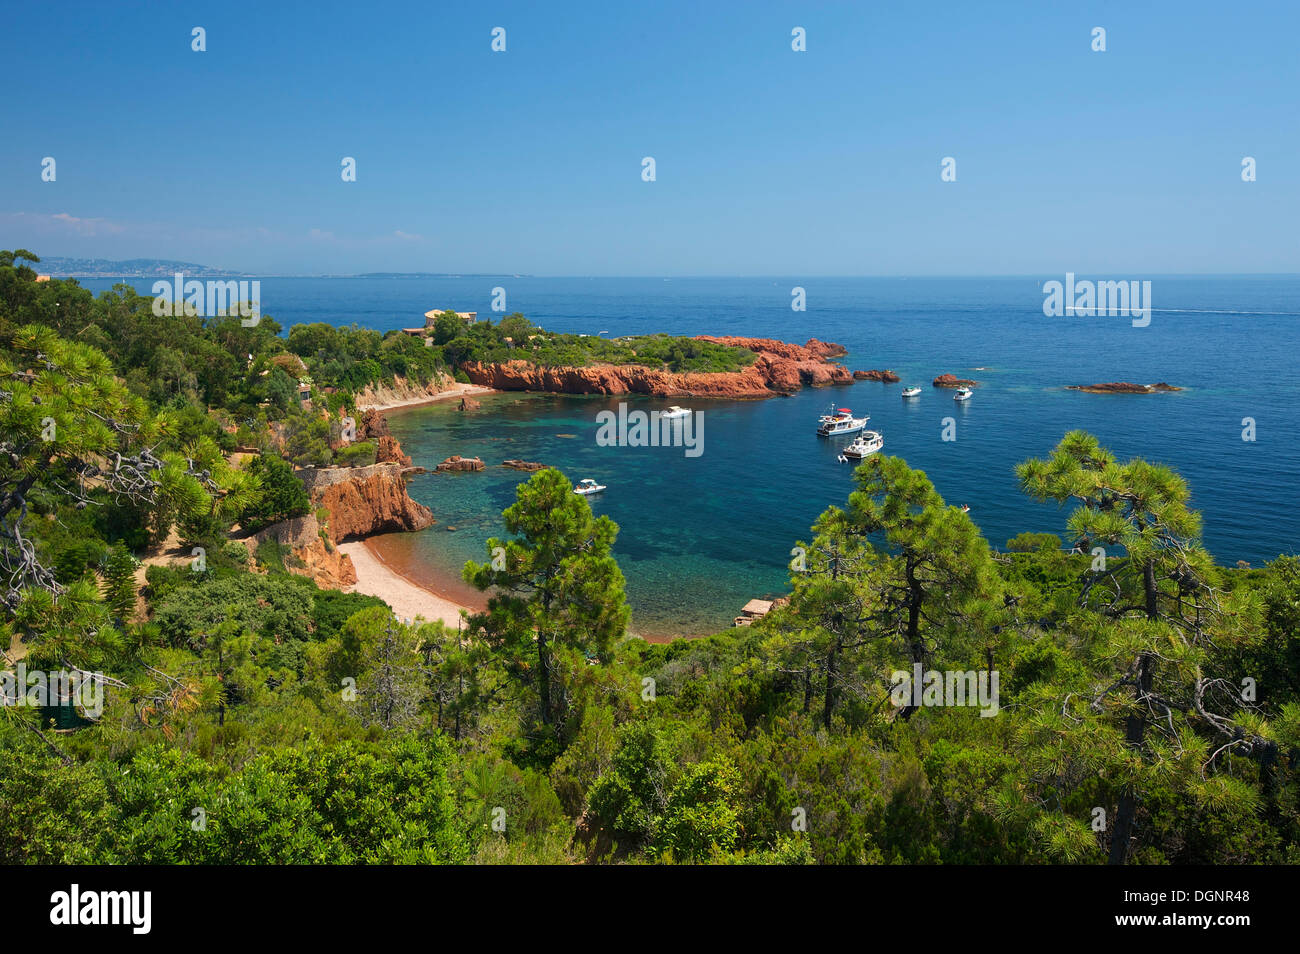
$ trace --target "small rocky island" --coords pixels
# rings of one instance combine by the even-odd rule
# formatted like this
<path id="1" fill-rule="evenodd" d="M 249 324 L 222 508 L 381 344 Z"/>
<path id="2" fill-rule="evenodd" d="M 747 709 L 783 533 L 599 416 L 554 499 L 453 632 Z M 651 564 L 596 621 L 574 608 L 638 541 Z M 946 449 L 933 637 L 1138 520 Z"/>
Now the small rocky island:
<path id="1" fill-rule="evenodd" d="M 970 379 L 961 379 L 950 373 L 944 373 L 933 379 L 932 386 L 936 388 L 953 388 L 974 387 L 978 386 L 978 382 Z"/>
<path id="2" fill-rule="evenodd" d="M 1096 394 L 1144 394 L 1180 391 L 1184 389 L 1163 382 L 1147 385 L 1128 382 L 1109 382 L 1089 385 L 1076 385 L 1066 386 L 1066 389 Z"/>

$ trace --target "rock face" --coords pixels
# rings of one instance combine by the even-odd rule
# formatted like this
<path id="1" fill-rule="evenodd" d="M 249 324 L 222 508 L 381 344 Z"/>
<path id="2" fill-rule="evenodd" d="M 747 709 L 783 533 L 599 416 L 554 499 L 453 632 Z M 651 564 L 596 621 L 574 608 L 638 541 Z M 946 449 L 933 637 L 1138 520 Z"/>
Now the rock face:
<path id="1" fill-rule="evenodd" d="M 815 338 L 810 338 L 803 347 L 809 351 L 822 357 L 828 359 L 842 356 L 848 353 L 846 348 L 836 343 L 822 342 Z"/>
<path id="2" fill-rule="evenodd" d="M 375 409 L 370 409 L 363 413 L 357 432 L 359 440 L 370 440 L 376 444 L 376 463 L 394 462 L 404 467 L 412 466 L 412 459 L 403 453 L 400 443 L 390 435 L 387 420 L 381 412 Z"/>
<path id="3" fill-rule="evenodd" d="M 594 365 L 580 368 L 540 366 L 521 360 L 495 364 L 467 362 L 462 369 L 473 383 L 507 391 L 538 391 L 579 394 L 678 396 L 732 398 L 763 398 L 778 394 L 792 394 L 803 387 L 853 383 L 850 371 L 825 359 L 824 353 L 844 353 L 840 346 L 815 341 L 816 349 L 769 339 L 698 336 L 698 340 L 745 348 L 758 354 L 755 363 L 742 371 L 711 373 L 697 372 L 676 373 L 637 365 Z"/>
<path id="4" fill-rule="evenodd" d="M 438 472 L 475 472 L 484 470 L 486 464 L 479 458 L 464 458 L 458 455 L 453 455 L 437 465 L 435 469 Z"/>
<path id="5" fill-rule="evenodd" d="M 852 372 L 854 380 L 870 380 L 885 383 L 897 383 L 900 379 L 898 375 L 889 370 L 879 370 L 873 369 L 868 371 L 856 370 Z"/>
<path id="6" fill-rule="evenodd" d="M 950 373 L 946 373 L 938 376 L 932 381 L 932 386 L 938 388 L 951 388 L 972 387 L 979 386 L 977 381 L 966 379 L 961 379 Z"/>
<path id="7" fill-rule="evenodd" d="M 392 385 L 368 386 L 357 393 L 355 398 L 358 408 L 423 402 L 445 391 L 454 383 L 450 377 L 437 378 L 425 385 L 415 384 L 400 376 L 395 376 Z"/>
<path id="8" fill-rule="evenodd" d="M 329 535 L 332 543 L 336 543 L 383 533 L 424 529 L 434 523 L 432 511 L 409 498 L 400 468 L 391 464 L 378 464 L 370 467 L 323 469 L 312 474 L 298 473 L 308 489 L 313 505 L 326 508 L 329 513 Z"/>
<path id="9" fill-rule="evenodd" d="M 254 552 L 258 543 L 271 538 L 291 551 L 284 564 L 289 572 L 309 577 L 319 586 L 325 588 L 339 588 L 357 583 L 355 568 L 349 556 L 340 552 L 321 535 L 318 517 L 311 515 L 285 520 L 266 528 L 249 538 L 250 552 Z"/>
<path id="10" fill-rule="evenodd" d="M 1163 382 L 1150 385 L 1145 385 L 1128 382 L 1110 382 L 1083 386 L 1076 385 L 1067 387 L 1066 389 L 1082 391 L 1086 393 L 1109 394 L 1145 394 L 1163 392 L 1181 391 L 1182 388 L 1173 386 Z"/>
<path id="11" fill-rule="evenodd" d="M 539 471 L 547 466 L 541 463 L 525 461 L 516 459 L 503 461 L 503 466 L 514 469 L 530 472 Z"/>

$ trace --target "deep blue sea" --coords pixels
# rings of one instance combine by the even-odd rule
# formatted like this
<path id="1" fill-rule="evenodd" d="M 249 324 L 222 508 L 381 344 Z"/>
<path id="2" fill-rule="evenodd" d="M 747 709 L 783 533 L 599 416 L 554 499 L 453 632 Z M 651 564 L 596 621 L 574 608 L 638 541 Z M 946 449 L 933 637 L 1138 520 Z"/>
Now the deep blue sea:
<path id="1" fill-rule="evenodd" d="M 926 471 L 949 503 L 964 503 L 994 547 L 1021 531 L 1061 531 L 1065 512 L 1027 499 L 1016 488 L 1015 463 L 1048 452 L 1070 428 L 1089 429 L 1119 456 L 1141 456 L 1173 466 L 1187 479 L 1204 521 L 1204 540 L 1219 563 L 1260 562 L 1296 550 L 1300 532 L 1300 361 L 1300 277 L 1153 277 L 1150 326 L 1135 329 L 1128 317 L 1044 317 L 1042 283 L 1064 275 L 1020 278 L 620 279 L 477 277 L 422 279 L 262 279 L 262 311 L 284 325 L 315 320 L 385 329 L 422 324 L 423 313 L 434 306 L 491 315 L 492 288 L 505 287 L 508 307 L 550 330 L 618 334 L 653 332 L 765 336 L 801 343 L 813 337 L 846 345 L 850 369 L 890 368 L 924 389 L 920 398 L 904 402 L 898 386 L 868 382 L 758 402 L 628 399 L 633 408 L 687 404 L 704 413 L 704 454 L 687 459 L 681 449 L 597 447 L 595 414 L 617 400 L 516 394 L 488 397 L 480 414 L 461 414 L 445 404 L 389 413 L 392 430 L 419 464 L 431 466 L 450 454 L 540 461 L 609 485 L 591 504 L 621 525 L 616 552 L 627 578 L 635 630 L 647 633 L 705 633 L 725 627 L 748 599 L 784 591 L 790 550 L 825 506 L 845 503 L 852 468 L 836 462 L 837 442 L 814 436 L 815 417 L 831 402 L 870 414 L 889 452 Z M 470 556 L 482 559 L 485 537 L 501 532 L 499 517 L 523 474 L 492 465 L 484 473 L 413 478 L 410 493 L 434 509 L 439 525 L 397 543 L 409 573 L 443 577 Z M 1064 385 L 1117 381 L 1176 384 L 1183 392 L 1151 395 L 1094 395 L 1064 390 Z M 965 406 L 929 382 L 945 371 L 982 383 Z M 806 288 L 807 311 L 791 311 L 791 288 Z M 956 419 L 956 441 L 941 440 L 947 417 Z M 1255 420 L 1255 441 L 1242 440 L 1244 418 Z M 95 291 L 111 282 L 85 281 Z M 132 282 L 146 294 L 151 282 Z"/>

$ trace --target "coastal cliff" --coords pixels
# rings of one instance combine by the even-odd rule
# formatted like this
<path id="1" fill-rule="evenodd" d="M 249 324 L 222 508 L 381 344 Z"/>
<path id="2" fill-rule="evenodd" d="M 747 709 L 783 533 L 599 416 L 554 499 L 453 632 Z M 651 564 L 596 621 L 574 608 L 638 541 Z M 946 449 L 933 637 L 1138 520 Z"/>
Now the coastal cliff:
<path id="1" fill-rule="evenodd" d="M 828 355 L 837 356 L 846 352 L 841 346 L 812 340 L 804 347 L 770 339 L 700 336 L 697 340 L 744 348 L 758 355 L 752 365 L 736 372 L 671 372 L 634 364 L 596 364 L 584 367 L 548 367 L 521 360 L 498 363 L 466 362 L 461 368 L 473 383 L 505 391 L 536 391 L 581 394 L 676 396 L 732 398 L 760 398 L 793 393 L 806 386 L 818 387 L 836 384 L 852 384 L 853 378 L 847 369 L 828 360 Z"/>
<path id="2" fill-rule="evenodd" d="M 432 511 L 408 497 L 402 467 L 391 463 L 355 468 L 328 468 L 299 474 L 309 493 L 313 506 L 326 508 L 329 513 L 329 538 L 334 543 L 384 533 L 424 529 L 434 523 Z"/>

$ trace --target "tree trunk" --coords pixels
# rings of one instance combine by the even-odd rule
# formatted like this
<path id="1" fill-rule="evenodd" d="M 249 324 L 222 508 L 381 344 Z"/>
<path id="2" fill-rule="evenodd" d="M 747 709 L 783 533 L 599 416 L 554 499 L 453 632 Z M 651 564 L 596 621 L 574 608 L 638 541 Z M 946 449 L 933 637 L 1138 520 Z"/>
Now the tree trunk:
<path id="1" fill-rule="evenodd" d="M 537 690 L 539 694 L 543 724 L 548 726 L 552 723 L 550 683 L 550 666 L 546 635 L 540 628 L 537 635 L 538 657 Z"/>
<path id="2" fill-rule="evenodd" d="M 920 663 L 924 666 L 924 644 L 919 631 L 923 591 L 915 578 L 913 566 L 909 563 L 907 567 L 906 576 L 909 590 L 907 636 L 912 665 Z M 910 701 L 900 710 L 899 718 L 905 721 L 909 719 L 918 707 Z"/>
<path id="3" fill-rule="evenodd" d="M 1126 719 L 1126 743 L 1134 749 L 1139 751 L 1144 741 L 1146 724 L 1145 697 L 1151 688 L 1154 664 L 1154 658 L 1148 653 L 1143 652 L 1139 658 L 1135 696 L 1140 709 Z M 1115 865 L 1122 865 L 1126 862 L 1136 811 L 1136 793 L 1130 783 L 1125 788 L 1120 797 L 1111 841 L 1109 863 Z"/>
<path id="4" fill-rule="evenodd" d="M 837 661 L 838 639 L 832 641 L 831 646 L 827 653 L 826 662 L 825 689 L 823 707 L 822 722 L 825 729 L 829 731 L 831 727 L 831 722 L 834 703 L 835 683 L 837 672 Z"/>

